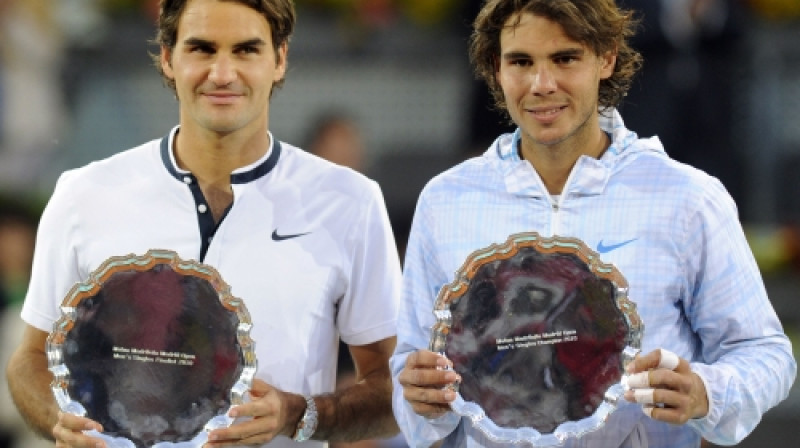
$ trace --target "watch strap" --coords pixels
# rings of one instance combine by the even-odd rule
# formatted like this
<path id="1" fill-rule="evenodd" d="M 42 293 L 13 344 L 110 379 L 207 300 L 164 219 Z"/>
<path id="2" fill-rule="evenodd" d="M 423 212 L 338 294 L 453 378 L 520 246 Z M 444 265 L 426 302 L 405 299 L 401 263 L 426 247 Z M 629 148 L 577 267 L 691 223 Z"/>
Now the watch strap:
<path id="1" fill-rule="evenodd" d="M 295 433 L 292 438 L 295 441 L 302 442 L 310 439 L 313 435 L 317 427 L 318 421 L 318 415 L 316 405 L 313 396 L 305 396 L 304 398 L 306 402 L 306 408 L 304 414 L 298 422 Z"/>

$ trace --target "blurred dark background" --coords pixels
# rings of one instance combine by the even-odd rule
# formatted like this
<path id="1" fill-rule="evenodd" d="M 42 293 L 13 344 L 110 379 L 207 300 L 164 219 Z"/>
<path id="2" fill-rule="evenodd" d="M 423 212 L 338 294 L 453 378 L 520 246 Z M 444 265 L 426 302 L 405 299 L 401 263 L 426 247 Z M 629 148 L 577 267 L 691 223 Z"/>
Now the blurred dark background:
<path id="1" fill-rule="evenodd" d="M 628 126 L 642 136 L 659 135 L 670 155 L 717 176 L 733 195 L 774 304 L 796 349 L 800 343 L 800 308 L 793 304 L 800 298 L 800 43 L 800 0 L 619 0 L 620 4 L 638 11 L 642 24 L 634 44 L 645 56 L 645 66 L 620 110 Z M 505 118 L 494 111 L 484 85 L 474 80 L 466 57 L 469 25 L 482 3 L 476 0 L 297 0 L 298 25 L 290 47 L 288 80 L 272 99 L 271 129 L 278 138 L 359 170 L 381 183 L 401 251 L 404 244 L 417 196 L 427 179 L 450 166 L 483 151 L 498 133 L 512 129 Z M 177 103 L 149 61 L 157 3 L 151 0 L 0 0 L 0 332 L 0 358 L 4 362 L 20 335 L 19 309 L 26 287 L 35 228 L 42 208 L 60 172 L 165 135 L 177 121 Z M 759 427 L 739 447 L 793 447 L 800 415 L 800 388 L 796 384 L 789 399 L 768 413 Z M 0 448 L 33 448 L 53 445 L 31 439 L 10 403 L 5 385 L 0 388 Z M 396 439 L 382 446 L 400 444 Z"/>

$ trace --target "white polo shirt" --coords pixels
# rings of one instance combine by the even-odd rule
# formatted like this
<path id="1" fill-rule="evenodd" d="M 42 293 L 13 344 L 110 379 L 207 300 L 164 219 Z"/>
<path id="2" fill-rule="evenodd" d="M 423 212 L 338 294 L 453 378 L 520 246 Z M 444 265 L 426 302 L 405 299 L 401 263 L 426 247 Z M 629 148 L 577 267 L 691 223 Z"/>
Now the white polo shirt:
<path id="1" fill-rule="evenodd" d="M 40 221 L 31 282 L 22 313 L 23 320 L 48 333 L 60 315 L 60 305 L 68 290 L 111 256 L 146 253 L 148 249 L 170 249 L 185 259 L 196 259 L 216 268 L 235 296 L 244 300 L 253 320 L 252 335 L 258 360 L 257 377 L 285 391 L 316 395 L 334 390 L 339 335 L 346 344 L 363 345 L 396 335 L 395 317 L 401 283 L 399 258 L 379 185 L 354 171 L 331 163 L 271 137 L 271 150 L 260 160 L 231 174 L 234 202 L 216 229 L 194 175 L 176 168 L 172 146 L 177 126 L 168 136 L 62 174 Z M 291 441 L 281 437 L 275 441 L 282 445 Z"/>

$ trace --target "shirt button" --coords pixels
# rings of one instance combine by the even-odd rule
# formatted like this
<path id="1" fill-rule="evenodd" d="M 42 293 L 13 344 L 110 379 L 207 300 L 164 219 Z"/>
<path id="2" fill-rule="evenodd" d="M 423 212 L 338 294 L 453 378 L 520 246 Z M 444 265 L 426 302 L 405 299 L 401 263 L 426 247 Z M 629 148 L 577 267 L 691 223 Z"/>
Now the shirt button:
<path id="1" fill-rule="evenodd" d="M 191 184 L 192 182 L 192 178 L 189 176 L 184 176 L 183 179 L 182 179 L 185 184 Z"/>
<path id="2" fill-rule="evenodd" d="M 199 204 L 197 208 L 198 212 L 201 213 L 206 213 L 207 211 L 207 206 L 204 204 Z"/>

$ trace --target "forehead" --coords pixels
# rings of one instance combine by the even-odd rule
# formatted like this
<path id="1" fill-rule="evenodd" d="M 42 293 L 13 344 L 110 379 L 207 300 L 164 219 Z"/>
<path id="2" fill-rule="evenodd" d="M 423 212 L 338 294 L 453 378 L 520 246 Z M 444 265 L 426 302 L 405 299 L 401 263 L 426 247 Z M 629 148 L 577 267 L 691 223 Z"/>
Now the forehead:
<path id="1" fill-rule="evenodd" d="M 252 39 L 258 37 L 269 43 L 270 27 L 266 18 L 259 12 L 241 3 L 233 1 L 209 0 L 190 0 L 180 18 L 177 31 L 179 41 L 188 38 L 223 39 L 227 38 L 234 39 Z"/>
<path id="2" fill-rule="evenodd" d="M 583 48 L 583 44 L 569 37 L 561 24 L 545 17 L 526 12 L 510 16 L 500 34 L 500 40 L 501 52 L 520 50 L 524 48 L 528 51 L 539 50 L 550 50 L 568 48 Z"/>

